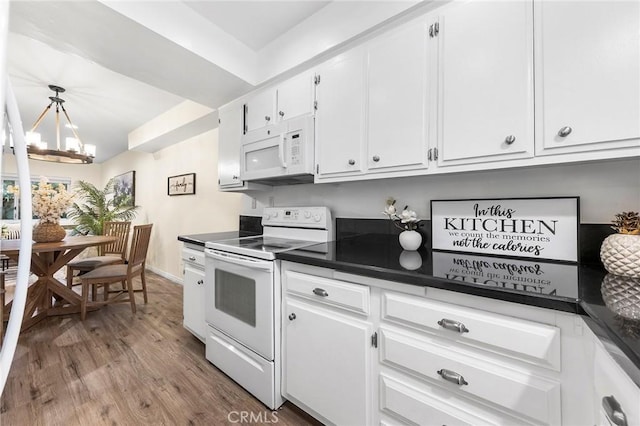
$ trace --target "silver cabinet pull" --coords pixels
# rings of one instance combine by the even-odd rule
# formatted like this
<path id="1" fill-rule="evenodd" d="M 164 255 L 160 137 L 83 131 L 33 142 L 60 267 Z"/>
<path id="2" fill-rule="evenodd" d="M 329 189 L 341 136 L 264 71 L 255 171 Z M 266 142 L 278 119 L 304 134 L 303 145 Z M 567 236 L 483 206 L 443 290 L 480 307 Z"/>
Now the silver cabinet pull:
<path id="1" fill-rule="evenodd" d="M 510 135 L 505 138 L 505 143 L 508 145 L 510 145 L 514 143 L 516 139 L 517 138 L 513 135 Z"/>
<path id="2" fill-rule="evenodd" d="M 279 113 L 280 117 L 284 117 L 285 113 L 283 111 L 279 111 Z"/>
<path id="3" fill-rule="evenodd" d="M 443 369 L 437 371 L 437 375 L 438 373 L 443 379 L 461 386 L 464 385 L 468 385 L 468 383 L 464 378 L 464 377 L 454 371 Z"/>
<path id="4" fill-rule="evenodd" d="M 564 126 L 566 127 L 562 127 L 558 132 L 557 135 L 561 137 L 565 137 L 569 135 L 572 131 L 572 128 L 568 126 Z"/>
<path id="5" fill-rule="evenodd" d="M 197 284 L 200 285 L 204 284 L 204 281 L 203 280 L 199 280 L 198 279 Z"/>
<path id="6" fill-rule="evenodd" d="M 326 297 L 328 296 L 328 294 L 324 289 L 318 288 L 314 288 L 313 291 L 314 294 L 319 296 Z"/>
<path id="7" fill-rule="evenodd" d="M 602 406 L 608 419 L 616 426 L 627 426 L 628 424 L 626 416 L 617 400 L 616 400 L 613 395 L 610 396 L 606 396 L 602 398 Z"/>
<path id="8" fill-rule="evenodd" d="M 190 256 L 188 259 L 191 261 L 195 261 L 196 260 L 195 256 Z"/>
<path id="9" fill-rule="evenodd" d="M 271 117 L 269 116 L 265 116 L 265 120 L 268 121 L 272 120 L 271 119 Z"/>
<path id="10" fill-rule="evenodd" d="M 380 157 L 376 155 L 372 157 L 372 158 L 374 162 L 378 162 L 380 159 Z"/>
<path id="11" fill-rule="evenodd" d="M 233 175 L 232 178 L 233 180 L 237 180 L 238 178 L 238 176 L 237 175 Z"/>
<path id="12" fill-rule="evenodd" d="M 288 317 L 290 321 L 292 321 L 296 319 L 296 315 L 295 313 L 291 313 Z"/>
<path id="13" fill-rule="evenodd" d="M 351 159 L 349 159 L 348 162 L 349 165 L 353 165 L 355 164 L 355 160 Z"/>
<path id="14" fill-rule="evenodd" d="M 446 329 L 454 331 L 461 333 L 469 332 L 469 329 L 462 323 L 457 321 L 444 318 L 437 322 L 440 326 Z"/>

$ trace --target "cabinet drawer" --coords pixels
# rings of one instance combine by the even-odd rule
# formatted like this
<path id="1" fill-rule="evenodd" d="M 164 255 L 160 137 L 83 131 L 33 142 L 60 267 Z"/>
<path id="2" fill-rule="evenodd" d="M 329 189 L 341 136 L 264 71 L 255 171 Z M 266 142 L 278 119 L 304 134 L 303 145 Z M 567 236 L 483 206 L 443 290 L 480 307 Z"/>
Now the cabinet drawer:
<path id="1" fill-rule="evenodd" d="M 205 258 L 204 251 L 200 251 L 188 248 L 183 248 L 182 253 L 182 258 L 184 262 L 188 262 L 196 264 L 204 267 L 205 263 Z"/>
<path id="2" fill-rule="evenodd" d="M 482 410 L 477 407 L 467 403 L 464 399 L 449 392 L 434 388 L 425 384 L 401 377 L 395 377 L 382 373 L 380 377 L 380 410 L 390 416 L 399 417 L 409 424 L 426 425 L 501 425 L 523 424 L 523 421 L 489 409 Z"/>
<path id="3" fill-rule="evenodd" d="M 615 409 L 623 413 L 628 425 L 640 425 L 640 390 L 599 343 L 595 346 L 594 366 L 594 379 L 595 401 L 596 407 L 600 412 L 601 424 L 605 425 L 614 423 L 607 418 L 612 418 L 612 410 Z"/>
<path id="4" fill-rule="evenodd" d="M 499 351 L 513 357 L 560 372 L 560 330 L 556 327 L 489 312 L 408 295 L 386 292 L 383 295 L 382 318 L 387 320 L 436 333 L 440 336 L 463 343 Z"/>
<path id="5" fill-rule="evenodd" d="M 528 371 L 508 365 L 502 357 L 493 355 L 489 357 L 477 353 L 472 350 L 452 345 L 450 341 L 428 337 L 413 333 L 380 328 L 381 341 L 380 358 L 383 363 L 426 379 L 458 395 L 479 398 L 490 404 L 496 404 L 512 412 L 546 424 L 561 424 L 560 382 L 535 375 Z M 457 376 L 458 382 L 454 382 Z"/>
<path id="6" fill-rule="evenodd" d="M 321 303 L 360 313 L 368 314 L 370 310 L 369 293 L 369 287 L 325 278 L 286 270 L 285 275 L 287 293 L 303 297 Z"/>

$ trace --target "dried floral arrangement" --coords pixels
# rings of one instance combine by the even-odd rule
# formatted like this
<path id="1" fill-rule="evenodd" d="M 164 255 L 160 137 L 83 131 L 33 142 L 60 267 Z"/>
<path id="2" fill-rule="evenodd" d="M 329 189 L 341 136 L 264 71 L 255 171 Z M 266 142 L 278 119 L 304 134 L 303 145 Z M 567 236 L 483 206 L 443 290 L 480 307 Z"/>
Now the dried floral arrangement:
<path id="1" fill-rule="evenodd" d="M 640 235 L 640 216 L 638 212 L 621 212 L 623 213 L 615 214 L 615 218 L 612 222 L 612 229 L 616 230 L 620 234 Z"/>

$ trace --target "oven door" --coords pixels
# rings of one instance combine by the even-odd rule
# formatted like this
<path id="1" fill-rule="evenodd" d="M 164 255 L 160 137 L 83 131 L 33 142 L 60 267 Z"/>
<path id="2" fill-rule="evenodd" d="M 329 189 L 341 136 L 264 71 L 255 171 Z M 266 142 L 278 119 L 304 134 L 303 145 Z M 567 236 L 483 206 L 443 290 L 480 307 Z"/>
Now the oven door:
<path id="1" fill-rule="evenodd" d="M 205 294 L 206 302 L 205 313 L 207 323 L 269 360 L 274 360 L 274 265 L 272 261 L 267 261 L 240 255 L 205 249 Z"/>

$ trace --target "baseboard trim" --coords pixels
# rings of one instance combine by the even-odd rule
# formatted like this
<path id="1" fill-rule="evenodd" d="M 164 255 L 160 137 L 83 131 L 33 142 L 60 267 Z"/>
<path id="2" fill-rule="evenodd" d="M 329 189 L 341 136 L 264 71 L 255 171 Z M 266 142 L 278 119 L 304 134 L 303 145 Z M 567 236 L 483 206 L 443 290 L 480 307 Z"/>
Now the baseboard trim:
<path id="1" fill-rule="evenodd" d="M 177 284 L 182 285 L 183 285 L 183 281 L 182 279 L 159 269 L 148 265 L 146 269 L 167 279 Z"/>

